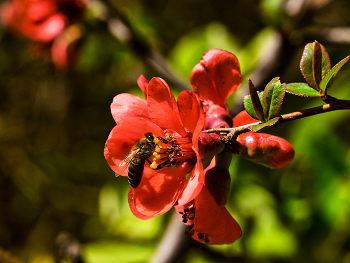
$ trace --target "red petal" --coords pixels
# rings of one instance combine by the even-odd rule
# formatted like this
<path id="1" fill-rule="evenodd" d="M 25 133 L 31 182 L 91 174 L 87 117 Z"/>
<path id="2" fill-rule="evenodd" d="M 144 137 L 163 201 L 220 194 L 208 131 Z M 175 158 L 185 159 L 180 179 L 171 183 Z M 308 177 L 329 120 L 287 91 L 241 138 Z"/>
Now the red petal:
<path id="1" fill-rule="evenodd" d="M 127 117 L 142 117 L 150 119 L 149 118 L 148 109 L 146 100 L 143 99 L 137 96 L 125 93 L 124 93 L 116 96 L 115 96 L 111 105 L 111 109 L 112 115 L 117 124 L 118 123 L 123 119 Z"/>
<path id="2" fill-rule="evenodd" d="M 27 6 L 27 11 L 26 9 L 28 21 L 29 20 L 31 20 L 35 23 L 39 23 L 43 21 L 53 13 L 55 12 L 56 7 L 54 2 L 50 1 L 32 1 L 30 5 Z"/>
<path id="3" fill-rule="evenodd" d="M 35 35 L 27 36 L 37 41 L 45 42 L 49 42 L 51 41 L 61 33 L 65 27 L 66 21 L 65 23 L 66 17 L 61 14 L 54 14 L 47 19 L 43 22 L 37 25 L 36 29 L 36 33 Z"/>
<path id="4" fill-rule="evenodd" d="M 197 122 L 194 129 L 192 136 L 192 148 L 196 154 L 197 162 L 189 177 L 186 182 L 186 184 L 183 189 L 181 196 L 178 201 L 178 205 L 182 205 L 187 203 L 195 198 L 201 190 L 203 186 L 204 182 L 204 174 L 202 162 L 199 153 L 199 147 L 198 143 L 199 139 L 199 135 L 200 135 L 205 122 L 205 118 L 204 114 L 202 110 L 200 110 Z"/>
<path id="5" fill-rule="evenodd" d="M 195 213 L 194 226 L 193 228 L 194 232 L 192 238 L 202 243 L 211 244 L 228 244 L 233 242 L 241 236 L 241 230 L 239 225 L 232 217 L 228 212 L 225 207 L 219 207 L 207 189 L 204 186 L 201 192 L 195 200 Z"/>
<path id="6" fill-rule="evenodd" d="M 112 170 L 116 171 L 118 167 L 120 161 L 124 159 L 128 154 L 138 138 L 143 138 L 145 133 L 151 132 L 157 136 L 164 136 L 162 129 L 147 119 L 134 117 L 136 118 L 126 118 L 121 120 L 118 125 L 113 128 L 106 142 L 104 151 L 105 157 Z M 127 169 L 120 175 L 127 176 Z"/>
<path id="7" fill-rule="evenodd" d="M 187 91 L 182 91 L 179 95 L 177 101 L 177 103 L 179 110 L 180 115 L 182 122 L 187 129 L 193 133 L 194 133 L 196 126 L 202 110 L 201 108 L 199 99 L 197 95 L 191 91 L 185 90 Z"/>
<path id="8" fill-rule="evenodd" d="M 171 209 L 177 200 L 179 194 L 179 190 L 186 180 L 186 175 L 189 169 L 189 165 L 178 166 L 176 169 L 168 168 L 163 168 L 157 171 L 150 169 L 148 164 L 146 164 L 140 185 L 136 188 L 130 188 L 128 197 L 131 210 L 137 218 L 148 219 L 166 212 Z"/>
<path id="9" fill-rule="evenodd" d="M 187 222 L 184 221 L 184 214 L 185 214 L 184 210 L 187 209 L 191 208 L 193 206 L 194 208 L 194 200 L 185 205 L 177 206 L 179 205 L 174 206 L 176 212 L 180 218 L 182 222 L 186 225 L 191 225 L 193 223 L 193 219 L 191 218 L 186 217 Z M 191 216 L 193 216 L 192 214 Z"/>
<path id="10" fill-rule="evenodd" d="M 204 174 L 203 167 L 198 154 L 197 155 L 197 162 L 188 179 L 187 179 L 180 197 L 179 197 L 177 205 L 184 205 L 191 201 L 192 200 L 198 195 L 202 188 L 204 183 Z"/>
<path id="11" fill-rule="evenodd" d="M 260 121 L 258 120 L 253 118 L 244 110 L 239 113 L 233 118 L 233 127 L 237 127 L 253 123 Z"/>
<path id="12" fill-rule="evenodd" d="M 152 78 L 148 86 L 147 103 L 149 111 L 149 115 L 153 122 L 164 129 L 170 129 L 175 131 L 184 137 L 187 134 L 183 126 L 181 121 L 180 116 L 176 102 L 174 97 L 165 81 L 160 78 Z"/>
<path id="13" fill-rule="evenodd" d="M 227 98 L 231 94 L 240 86 L 242 79 L 240 72 L 240 68 L 238 60 L 235 55 L 226 51 L 217 49 L 213 49 L 204 54 L 199 64 L 196 65 L 192 71 L 190 78 L 191 83 L 195 93 L 198 94 L 201 99 L 206 100 L 210 100 L 221 106 L 225 106 Z"/>
<path id="14" fill-rule="evenodd" d="M 146 99 L 147 97 L 148 82 L 147 79 L 142 75 L 140 75 L 137 81 L 138 85 L 142 91 L 145 97 Z"/>

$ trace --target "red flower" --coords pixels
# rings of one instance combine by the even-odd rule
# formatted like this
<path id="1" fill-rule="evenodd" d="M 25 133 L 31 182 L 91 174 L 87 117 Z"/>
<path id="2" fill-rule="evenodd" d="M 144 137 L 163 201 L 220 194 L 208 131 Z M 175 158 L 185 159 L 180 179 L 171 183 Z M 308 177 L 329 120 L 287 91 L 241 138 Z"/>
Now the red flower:
<path id="1" fill-rule="evenodd" d="M 15 0 L 4 2 L 0 10 L 1 23 L 14 32 L 30 39 L 36 43 L 43 43 L 49 46 L 60 36 L 60 38 L 53 48 L 54 61 L 58 67 L 66 67 L 69 63 L 69 59 L 65 58 L 69 53 L 66 48 L 58 48 L 61 47 L 68 46 L 72 41 L 72 37 L 67 37 L 68 34 L 73 34 L 71 29 L 70 33 L 65 33 L 65 37 L 61 36 L 65 29 L 75 21 L 82 14 L 82 10 L 86 7 L 86 2 L 83 0 Z M 58 54 L 63 57 L 58 59 Z M 45 49 L 43 45 L 40 49 Z M 73 40 L 77 40 L 74 36 Z M 80 36 L 80 31 L 78 35 Z M 57 50 L 62 50 L 58 52 Z"/>
<path id="2" fill-rule="evenodd" d="M 146 162 L 140 184 L 136 188 L 130 187 L 129 194 L 129 204 L 133 213 L 139 218 L 147 219 L 166 212 L 176 204 L 183 205 L 194 199 L 200 191 L 204 182 L 204 176 L 202 164 L 203 159 L 210 159 L 216 154 L 215 149 L 220 147 L 215 140 L 216 136 L 212 137 L 201 133 L 204 122 L 204 116 L 197 97 L 192 91 L 185 91 L 181 92 L 176 103 L 175 99 L 166 83 L 161 78 L 154 78 L 148 83 L 142 75 L 138 81 L 140 87 L 146 95 L 146 100 L 129 94 L 120 94 L 115 97 L 111 106 L 112 114 L 118 125 L 111 132 L 105 146 L 105 157 L 111 168 L 115 171 L 120 172 L 119 165 L 128 154 L 137 140 L 145 136 L 144 134 L 149 132 L 157 136 L 155 152 L 151 157 L 153 161 L 151 165 Z M 205 151 L 200 148 L 209 143 L 214 151 Z M 127 176 L 127 170 L 121 172 L 121 176 Z M 204 157 L 203 153 L 208 154 Z"/>
<path id="3" fill-rule="evenodd" d="M 208 129 L 222 127 L 232 127 L 232 118 L 230 117 L 226 103 L 227 98 L 236 90 L 238 89 L 241 83 L 242 79 L 240 72 L 240 68 L 238 60 L 232 53 L 218 49 L 213 49 L 204 54 L 199 64 L 197 64 L 193 69 L 190 78 L 191 83 L 195 93 L 199 96 L 202 101 L 204 110 L 206 117 L 205 129 Z"/>
<path id="4" fill-rule="evenodd" d="M 239 144 L 240 148 L 239 152 L 244 158 L 251 161 L 265 166 L 269 168 L 281 168 L 289 164 L 294 158 L 295 152 L 289 142 L 277 136 L 269 135 L 271 134 L 248 132 L 238 136 L 237 141 Z M 257 120 L 249 116 L 249 115 L 246 111 L 242 111 L 233 119 L 233 123 L 234 127 L 236 127 L 256 122 Z"/>
<path id="5" fill-rule="evenodd" d="M 189 228 L 186 233 L 199 242 L 210 244 L 225 244 L 232 243 L 241 236 L 241 229 L 225 207 L 230 185 L 230 175 L 228 170 L 233 154 L 222 152 L 224 148 L 219 135 L 202 132 L 203 129 L 237 126 L 257 121 L 241 114 L 232 120 L 228 112 L 226 100 L 240 85 L 242 79 L 237 58 L 231 53 L 221 50 L 210 50 L 203 57 L 200 63 L 194 67 L 191 76 L 191 83 L 195 92 L 185 91 L 181 92 L 176 102 L 168 86 L 162 79 L 154 78 L 149 82 L 142 76 L 138 79 L 138 84 L 147 100 L 128 94 L 121 94 L 115 97 L 111 106 L 112 114 L 118 125 L 111 132 L 105 146 L 105 157 L 111 168 L 123 176 L 128 176 L 127 171 L 120 168 L 125 165 L 124 158 L 128 155 L 136 141 L 147 134 L 149 141 L 145 149 L 151 149 L 143 156 L 149 160 L 150 164 L 140 161 L 144 170 L 140 185 L 131 172 L 129 179 L 131 186 L 129 192 L 129 204 L 133 213 L 139 218 L 146 219 L 166 212 L 174 205 L 181 219 Z M 253 155 L 253 161 L 266 164 L 266 159 L 270 167 L 278 167 L 291 156 L 291 146 L 281 138 L 263 134 L 247 133 L 238 137 L 239 149 L 243 156 L 255 151 L 259 156 Z M 211 165 L 203 171 L 202 163 Z M 256 144 L 249 144 L 249 138 L 253 138 Z M 152 133 L 156 138 L 152 139 Z"/>

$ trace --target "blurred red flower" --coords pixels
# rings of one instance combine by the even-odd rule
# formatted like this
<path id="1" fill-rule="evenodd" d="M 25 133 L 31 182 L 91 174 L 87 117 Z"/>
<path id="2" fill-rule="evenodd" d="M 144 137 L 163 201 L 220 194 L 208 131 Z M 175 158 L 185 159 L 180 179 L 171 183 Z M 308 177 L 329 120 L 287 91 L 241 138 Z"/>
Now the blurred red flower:
<path id="1" fill-rule="evenodd" d="M 15 33 L 22 35 L 38 44 L 44 49 L 45 45 L 53 47 L 52 50 L 53 61 L 57 67 L 62 68 L 67 67 L 70 62 L 68 46 L 73 42 L 80 37 L 80 31 L 74 30 L 65 31 L 68 27 L 80 17 L 87 4 L 84 0 L 12 0 L 3 3 L 0 10 L 0 16 L 2 24 Z"/>

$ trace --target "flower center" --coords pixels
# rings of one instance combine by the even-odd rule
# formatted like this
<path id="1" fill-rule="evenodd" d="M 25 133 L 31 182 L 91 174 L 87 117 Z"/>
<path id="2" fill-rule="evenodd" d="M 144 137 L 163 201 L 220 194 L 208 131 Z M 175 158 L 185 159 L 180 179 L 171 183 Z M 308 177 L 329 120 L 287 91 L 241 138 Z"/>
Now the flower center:
<path id="1" fill-rule="evenodd" d="M 155 149 L 151 157 L 152 161 L 150 166 L 153 170 L 157 170 L 162 168 L 162 167 L 166 166 L 170 167 L 174 165 L 179 165 L 185 162 L 194 161 L 196 160 L 196 155 L 192 148 L 191 136 L 185 137 L 181 137 L 177 138 L 173 135 L 167 134 L 163 137 L 157 137 L 154 141 L 156 145 Z"/>

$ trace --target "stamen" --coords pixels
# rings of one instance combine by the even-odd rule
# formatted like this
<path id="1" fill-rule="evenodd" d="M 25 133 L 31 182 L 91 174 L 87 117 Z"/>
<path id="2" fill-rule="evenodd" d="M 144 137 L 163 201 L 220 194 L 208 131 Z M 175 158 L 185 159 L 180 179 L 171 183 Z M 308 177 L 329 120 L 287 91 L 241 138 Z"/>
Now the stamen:
<path id="1" fill-rule="evenodd" d="M 194 220 L 195 216 L 195 206 L 193 205 L 188 208 L 186 208 L 185 207 L 184 212 L 180 212 L 178 213 L 182 214 L 182 221 L 183 223 L 187 223 L 190 220 Z"/>
<path id="2" fill-rule="evenodd" d="M 158 136 L 155 140 L 156 146 L 151 159 L 152 163 L 151 163 L 150 167 L 155 170 L 165 166 L 169 166 L 170 167 L 174 165 L 179 165 L 186 161 L 195 160 L 196 156 L 192 148 L 192 144 L 190 136 L 186 137 L 175 138 L 175 136 L 167 134 L 163 137 Z"/>
<path id="3" fill-rule="evenodd" d="M 209 242 L 209 238 L 208 235 L 202 233 L 198 233 L 197 235 L 199 240 L 204 241 L 202 242 L 208 243 Z"/>

